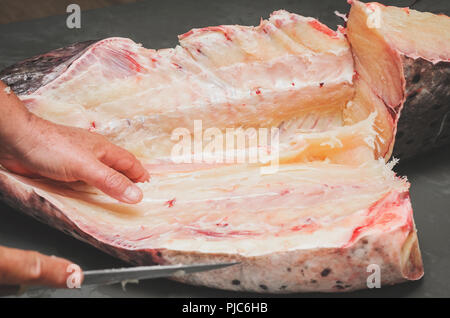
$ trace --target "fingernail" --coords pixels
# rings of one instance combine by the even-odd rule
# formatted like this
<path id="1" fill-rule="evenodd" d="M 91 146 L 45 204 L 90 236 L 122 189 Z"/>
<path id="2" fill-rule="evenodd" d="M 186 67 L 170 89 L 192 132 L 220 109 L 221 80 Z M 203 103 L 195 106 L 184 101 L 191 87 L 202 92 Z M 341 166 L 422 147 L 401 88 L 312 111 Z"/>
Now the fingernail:
<path id="1" fill-rule="evenodd" d="M 32 277 L 40 277 L 42 269 L 42 262 L 41 258 L 37 257 L 34 261 L 29 270 Z"/>
<path id="2" fill-rule="evenodd" d="M 123 194 L 124 199 L 127 201 L 135 203 L 139 201 L 140 201 L 142 193 L 140 189 L 136 186 L 134 185 L 132 185 L 128 187 Z"/>

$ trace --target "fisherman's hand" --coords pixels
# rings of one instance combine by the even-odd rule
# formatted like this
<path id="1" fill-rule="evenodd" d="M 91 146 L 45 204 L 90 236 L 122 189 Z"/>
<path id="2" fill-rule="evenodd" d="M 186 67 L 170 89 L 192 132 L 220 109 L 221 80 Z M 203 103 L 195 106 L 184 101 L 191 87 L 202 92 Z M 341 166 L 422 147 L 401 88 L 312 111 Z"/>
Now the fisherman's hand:
<path id="1" fill-rule="evenodd" d="M 9 293 L 13 294 L 18 292 L 19 286 L 30 286 L 34 285 L 58 288 L 63 288 L 70 287 L 67 282 L 69 277 L 74 271 L 70 269 L 74 266 L 68 260 L 52 256 L 47 256 L 34 251 L 28 251 L 4 247 L 0 246 L 0 292 L 7 292 L 7 288 L 11 289 Z M 81 284 L 81 271 L 79 271 L 79 279 L 78 283 Z M 12 290 L 14 288 L 17 290 Z"/>
<path id="2" fill-rule="evenodd" d="M 103 136 L 83 129 L 58 125 L 38 117 L 27 111 L 24 105 L 12 92 L 8 95 L 4 91 L 4 85 L 0 81 L 0 117 L 4 118 L 0 120 L 0 164 L 7 169 L 18 174 L 30 176 L 41 176 L 56 180 L 69 182 L 74 181 L 83 181 L 97 188 L 114 198 L 126 203 L 138 203 L 143 197 L 142 191 L 133 183 L 146 181 L 150 178 L 148 173 L 136 157 L 127 151 L 111 143 Z"/>

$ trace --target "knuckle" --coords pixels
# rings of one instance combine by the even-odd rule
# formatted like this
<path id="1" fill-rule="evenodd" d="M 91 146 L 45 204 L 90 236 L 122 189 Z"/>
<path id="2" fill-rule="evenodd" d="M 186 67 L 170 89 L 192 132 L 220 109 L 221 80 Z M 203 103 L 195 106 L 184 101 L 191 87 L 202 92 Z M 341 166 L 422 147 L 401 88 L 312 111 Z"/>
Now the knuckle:
<path id="1" fill-rule="evenodd" d="M 71 178 L 78 180 L 86 181 L 88 179 L 92 178 L 92 174 L 90 169 L 88 168 L 97 161 L 96 160 L 95 158 L 90 156 L 85 156 L 81 158 L 76 158 L 72 161 L 70 166 L 66 167 L 64 167 L 65 171 L 66 174 Z"/>
<path id="2" fill-rule="evenodd" d="M 98 142 L 93 148 L 94 157 L 97 158 L 103 158 L 106 156 L 107 152 L 107 147 L 105 147 L 104 143 Z"/>
<path id="3" fill-rule="evenodd" d="M 118 173 L 110 172 L 112 173 L 107 173 L 104 182 L 104 184 L 107 188 L 112 189 L 119 189 L 124 187 L 125 185 L 126 187 L 126 181 L 125 181 L 123 176 Z"/>
<path id="4" fill-rule="evenodd" d="M 29 260 L 27 266 L 27 270 L 26 275 L 27 273 L 27 278 L 31 280 L 35 280 L 40 278 L 42 271 L 42 263 L 41 256 L 38 252 L 30 251 L 29 254 L 28 258 Z"/>
<path id="5" fill-rule="evenodd" d="M 123 166 L 125 171 L 132 170 L 135 166 L 135 162 L 133 158 L 131 157 L 125 157 L 123 160 Z"/>

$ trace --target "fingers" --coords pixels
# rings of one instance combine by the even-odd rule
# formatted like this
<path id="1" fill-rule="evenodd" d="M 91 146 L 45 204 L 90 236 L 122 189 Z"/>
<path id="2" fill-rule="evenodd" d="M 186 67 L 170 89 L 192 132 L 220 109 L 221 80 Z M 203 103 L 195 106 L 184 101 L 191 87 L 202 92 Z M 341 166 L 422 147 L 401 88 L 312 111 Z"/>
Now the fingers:
<path id="1" fill-rule="evenodd" d="M 103 163 L 112 168 L 122 173 L 131 180 L 135 182 L 145 182 L 149 180 L 150 176 L 148 172 L 136 157 L 124 149 L 123 149 L 112 144 L 110 144 L 105 153 L 100 159 Z"/>
<path id="2" fill-rule="evenodd" d="M 48 286 L 58 288 L 63 288 L 67 287 L 67 279 L 71 273 L 67 271 L 68 267 L 72 264 L 70 261 L 60 258 L 52 256 L 47 256 L 34 251 L 28 251 L 3 247 L 0 246 L 0 285 L 37 285 Z"/>
<path id="3" fill-rule="evenodd" d="M 122 174 L 102 163 L 93 159 L 91 163 L 84 165 L 78 172 L 78 178 L 83 181 L 97 188 L 106 194 L 120 201 L 132 204 L 140 202 L 142 200 L 143 194 L 140 188 L 138 187 L 130 180 Z"/>

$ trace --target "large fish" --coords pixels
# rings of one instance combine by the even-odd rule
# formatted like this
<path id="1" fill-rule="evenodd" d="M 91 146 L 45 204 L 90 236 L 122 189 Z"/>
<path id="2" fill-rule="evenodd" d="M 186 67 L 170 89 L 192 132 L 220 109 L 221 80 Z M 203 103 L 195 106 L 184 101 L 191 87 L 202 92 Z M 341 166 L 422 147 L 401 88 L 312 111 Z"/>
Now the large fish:
<path id="1" fill-rule="evenodd" d="M 388 160 L 393 149 L 404 147 L 404 155 L 417 153 L 416 143 L 394 143 L 400 109 L 404 121 L 414 117 L 407 109 L 425 101 L 420 93 L 406 99 L 413 86 L 419 85 L 432 97 L 435 91 L 443 105 L 437 111 L 448 111 L 449 47 L 450 22 L 447 17 L 398 9 L 354 2 L 347 23 L 349 28 L 333 31 L 316 20 L 283 11 L 275 12 L 257 27 L 222 26 L 191 30 L 180 37 L 180 47 L 158 51 L 146 49 L 128 39 L 116 38 L 80 43 L 23 61 L 4 70 L 0 76 L 35 114 L 57 123 L 81 127 L 100 133 L 139 156 L 152 174 L 151 182 L 140 185 L 146 195 L 138 205 L 121 204 L 88 185 L 25 178 L 0 169 L 1 196 L 6 202 L 43 221 L 118 257 L 135 264 L 237 261 L 242 263 L 229 268 L 177 277 L 184 282 L 226 289 L 264 292 L 345 291 L 366 288 L 370 273 L 379 273 L 382 285 L 421 278 L 423 270 L 406 180 L 395 175 Z M 184 154 L 182 163 L 174 162 L 173 150 L 180 142 L 171 138 L 173 131 L 181 127 L 194 133 L 196 120 L 202 120 L 202 130 L 213 129 L 216 137 L 230 128 L 242 128 L 250 137 L 261 128 L 277 128 L 279 167 L 271 173 L 261 173 L 269 164 L 208 161 L 211 150 L 202 149 L 204 156 L 199 160 L 195 153 Z M 388 35 L 399 33 L 390 17 L 408 25 L 423 23 L 414 42 Z M 377 76 L 384 68 L 372 69 L 375 60 L 382 57 L 382 62 L 398 61 L 396 73 L 391 67 L 380 83 Z M 371 56 L 358 41 L 369 36 L 376 37 L 371 42 L 378 53 Z M 261 153 L 263 146 L 248 143 L 241 151 Z M 444 115 L 435 142 L 440 143 L 447 128 Z M 422 64 L 420 79 L 412 70 Z M 382 20 L 372 18 L 370 9 L 379 13 Z M 371 28 L 357 27 L 362 19 Z M 430 51 L 416 50 L 425 44 Z M 381 23 L 373 28 L 372 20 Z M 428 75 L 436 80 L 427 82 Z"/>

